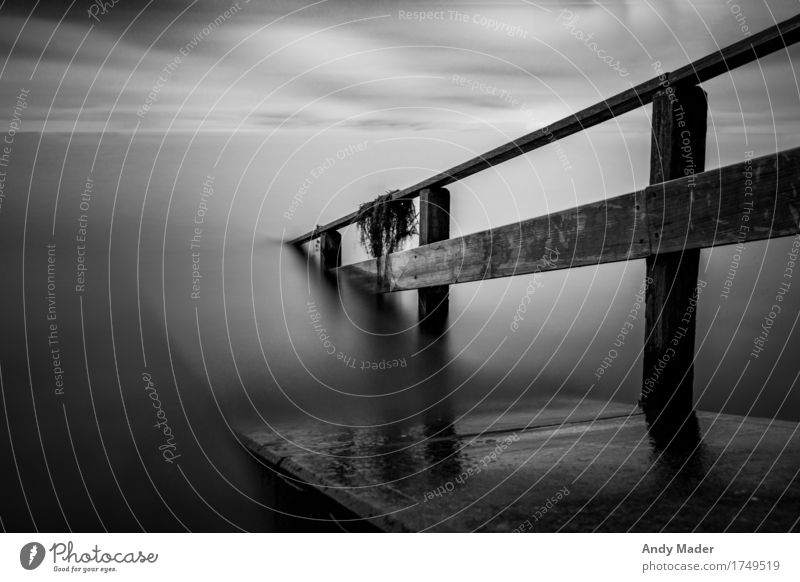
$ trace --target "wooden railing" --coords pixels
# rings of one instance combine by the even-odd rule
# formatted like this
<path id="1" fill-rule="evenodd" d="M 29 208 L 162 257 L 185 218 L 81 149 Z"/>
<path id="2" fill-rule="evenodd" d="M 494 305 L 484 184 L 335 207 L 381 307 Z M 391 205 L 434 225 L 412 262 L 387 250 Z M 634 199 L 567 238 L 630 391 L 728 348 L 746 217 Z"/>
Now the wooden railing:
<path id="1" fill-rule="evenodd" d="M 794 149 L 698 174 L 653 185 L 642 190 L 488 230 L 391 254 L 379 278 L 377 261 L 373 259 L 341 267 L 338 272 L 380 292 L 409 290 L 569 268 L 645 258 L 654 254 L 683 251 L 797 234 L 800 206 L 800 147 Z M 753 196 L 747 198 L 757 211 L 749 215 L 745 231 L 742 227 L 744 172 L 753 173 Z M 561 261 L 549 260 L 550 249 L 557 249 Z"/>
<path id="2" fill-rule="evenodd" d="M 791 235 L 800 233 L 800 147 L 710 171 L 704 171 L 706 136 L 707 97 L 698 84 L 800 41 L 800 14 L 674 71 L 666 73 L 398 192 L 390 196 L 393 200 L 420 197 L 420 247 L 341 267 L 341 235 L 336 231 L 357 221 L 357 211 L 289 241 L 299 245 L 321 236 L 321 269 L 358 280 L 377 293 L 418 289 L 420 319 L 439 325 L 446 321 L 449 285 L 536 272 L 639 259 L 647 261 L 646 319 L 642 405 L 649 419 L 685 419 L 691 411 L 695 325 L 692 304 L 696 297 L 699 251 L 703 248 Z M 449 194 L 446 185 L 653 102 L 650 187 L 635 192 L 450 240 L 449 236 Z M 682 154 L 691 150 L 691 173 Z M 563 260 L 550 261 L 554 249 Z M 663 366 L 664 354 L 669 353 L 669 366 Z M 680 342 L 673 341 L 679 331 Z"/>
<path id="3" fill-rule="evenodd" d="M 392 199 L 416 198 L 423 190 L 441 188 L 483 170 L 544 146 L 650 103 L 656 93 L 664 89 L 664 85 L 699 84 L 797 42 L 800 37 L 800 15 L 792 18 L 669 73 L 663 79 L 658 76 L 556 122 L 547 127 L 537 130 L 393 194 Z M 354 212 L 290 240 L 289 244 L 303 244 L 326 232 L 338 230 L 355 222 L 359 212 Z"/>

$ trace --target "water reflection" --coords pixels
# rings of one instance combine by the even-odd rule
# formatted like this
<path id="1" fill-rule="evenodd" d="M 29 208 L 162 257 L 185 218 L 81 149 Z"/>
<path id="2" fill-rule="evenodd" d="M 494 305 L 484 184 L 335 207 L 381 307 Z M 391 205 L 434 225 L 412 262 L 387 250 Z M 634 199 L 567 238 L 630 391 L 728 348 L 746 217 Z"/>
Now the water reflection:
<path id="1" fill-rule="evenodd" d="M 438 380 L 425 393 L 425 412 L 423 416 L 424 459 L 428 466 L 433 480 L 443 481 L 451 479 L 460 474 L 462 468 L 460 458 L 460 449 L 463 445 L 461 438 L 457 435 L 454 424 L 455 420 L 452 402 L 447 396 L 446 390 L 451 384 L 450 378 L 451 370 L 448 365 L 440 369 L 436 375 Z M 448 339 L 446 332 L 438 336 L 437 331 L 447 324 L 446 314 L 420 330 L 420 343 L 424 344 L 423 356 L 434 361 L 449 362 Z"/>
<path id="2" fill-rule="evenodd" d="M 649 414 L 645 416 L 649 439 L 652 446 L 652 458 L 657 470 L 662 470 L 672 477 L 688 480 L 693 482 L 706 477 L 708 473 L 709 461 L 707 448 L 703 442 L 699 422 L 695 411 L 682 414 L 665 414 L 653 415 Z"/>

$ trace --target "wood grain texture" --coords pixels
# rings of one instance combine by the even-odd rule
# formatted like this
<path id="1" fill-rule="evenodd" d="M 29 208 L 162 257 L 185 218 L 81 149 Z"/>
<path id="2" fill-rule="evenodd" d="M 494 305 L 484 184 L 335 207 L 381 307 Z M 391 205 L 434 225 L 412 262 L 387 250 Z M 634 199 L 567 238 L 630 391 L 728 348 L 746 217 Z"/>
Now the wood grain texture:
<path id="1" fill-rule="evenodd" d="M 419 225 L 419 244 L 422 246 L 435 243 L 449 239 L 450 233 L 450 195 L 447 189 L 441 188 L 423 190 L 420 196 Z M 449 312 L 449 285 L 438 285 L 424 288 L 418 290 L 418 317 L 421 327 L 429 332 L 438 333 L 446 329 L 447 319 Z"/>
<path id="2" fill-rule="evenodd" d="M 642 208 L 643 192 L 636 192 L 465 236 L 438 242 L 390 255 L 387 259 L 387 277 L 377 278 L 376 259 L 341 267 L 339 272 L 376 292 L 388 292 L 459 283 L 633 259 L 646 257 L 650 252 L 645 215 Z"/>
<path id="3" fill-rule="evenodd" d="M 459 283 L 575 267 L 644 258 L 652 254 L 738 243 L 742 223 L 745 171 L 753 173 L 754 208 L 744 240 L 752 241 L 800 233 L 800 199 L 797 194 L 800 181 L 800 147 L 789 150 L 695 175 L 695 188 L 688 188 L 689 177 L 651 186 L 644 190 L 480 232 L 392 254 L 388 257 L 389 277 L 379 283 L 375 259 L 340 267 L 337 271 L 374 292 L 388 292 Z"/>
<path id="4" fill-rule="evenodd" d="M 646 188 L 646 193 L 650 224 L 651 247 L 659 252 L 678 251 L 682 249 L 701 248 L 760 240 L 797 234 L 800 221 L 800 197 L 797 190 L 800 185 L 800 147 L 761 157 L 697 175 L 693 187 L 690 177 L 683 178 Z"/>
<path id="5" fill-rule="evenodd" d="M 649 216 L 650 248 L 654 251 L 646 260 L 647 283 L 645 314 L 645 343 L 643 351 L 643 378 L 641 404 L 650 422 L 673 427 L 679 426 L 693 408 L 693 367 L 696 312 L 692 306 L 698 282 L 699 248 L 682 248 L 676 252 L 668 252 L 660 245 L 661 235 L 652 231 L 659 226 L 658 217 Z M 696 186 L 696 174 L 704 170 L 708 106 L 706 93 L 698 86 L 676 86 L 659 93 L 653 99 L 650 182 L 659 183 L 686 175 L 691 189 Z M 660 191 L 664 208 L 680 204 L 680 197 L 662 187 Z"/>
<path id="6" fill-rule="evenodd" d="M 555 122 L 549 126 L 527 134 L 393 194 L 393 199 L 416 198 L 423 189 L 443 187 L 472 175 L 483 170 L 511 159 L 650 103 L 654 95 L 665 86 L 700 83 L 789 46 L 800 40 L 800 14 L 671 72 L 664 73 L 664 77 L 658 76 Z M 321 232 L 340 229 L 355 222 L 358 212 L 353 212 L 316 229 L 290 240 L 288 244 L 302 244 L 311 240 Z"/>

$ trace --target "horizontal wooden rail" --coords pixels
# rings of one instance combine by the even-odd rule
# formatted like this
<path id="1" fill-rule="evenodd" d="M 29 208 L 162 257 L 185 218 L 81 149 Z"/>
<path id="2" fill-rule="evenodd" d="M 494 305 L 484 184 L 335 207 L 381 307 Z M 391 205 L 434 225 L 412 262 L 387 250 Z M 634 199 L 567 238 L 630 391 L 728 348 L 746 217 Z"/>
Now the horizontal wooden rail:
<path id="1" fill-rule="evenodd" d="M 423 189 L 441 188 L 488 168 L 516 157 L 650 103 L 655 93 L 669 85 L 694 84 L 703 82 L 790 45 L 800 40 L 800 14 L 761 32 L 708 55 L 662 77 L 656 77 L 560 120 L 547 127 L 537 130 L 393 194 L 392 199 L 411 199 L 417 197 Z M 291 240 L 289 244 L 301 244 L 312 240 L 324 232 L 342 228 L 355 222 L 358 215 L 356 211 Z"/>
<path id="2" fill-rule="evenodd" d="M 766 239 L 800 233 L 800 147 L 647 187 L 643 190 L 512 224 L 391 254 L 387 257 L 388 269 L 374 259 L 341 267 L 337 271 L 376 293 L 415 289 L 643 258 L 653 254 Z"/>

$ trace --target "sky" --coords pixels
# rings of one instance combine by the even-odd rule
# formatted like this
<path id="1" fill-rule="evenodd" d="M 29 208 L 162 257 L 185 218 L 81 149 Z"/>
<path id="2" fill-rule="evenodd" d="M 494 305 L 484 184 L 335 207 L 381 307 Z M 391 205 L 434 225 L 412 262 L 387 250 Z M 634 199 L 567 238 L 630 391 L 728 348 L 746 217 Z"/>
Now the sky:
<path id="1" fill-rule="evenodd" d="M 658 68 L 669 71 L 797 13 L 795 0 L 608 1 L 540 2 L 527 1 L 320 0 L 316 2 L 207 0 L 119 0 L 102 4 L 86 0 L 37 2 L 4 0 L 0 5 L 0 121 L 10 124 L 20 91 L 28 91 L 21 131 L 81 133 L 217 133 L 229 138 L 252 133 L 303 162 L 296 182 L 280 183 L 280 208 L 287 207 L 309 170 L 344 147 L 370 141 L 372 154 L 352 159 L 340 180 L 329 172 L 325 182 L 337 194 L 321 204 L 304 205 L 287 229 L 294 235 L 306 230 L 297 225 L 328 222 L 387 189 L 401 188 L 655 76 Z M 648 146 L 649 108 L 640 109 L 551 148 L 537 168 L 537 191 L 547 192 L 549 201 L 533 201 L 514 195 L 500 210 L 456 216 L 456 231 L 465 232 L 639 188 L 647 181 L 644 151 Z M 797 133 L 797 79 L 790 64 L 798 54 L 796 47 L 706 84 L 710 94 L 709 167 L 740 161 L 747 150 L 765 153 L 779 149 Z M 580 169 L 569 184 L 558 167 L 567 165 Z M 602 188 L 596 187 L 603 166 L 622 169 L 601 179 Z M 389 168 L 402 170 L 380 179 L 368 178 Z M 477 177 L 473 189 L 495 186 Z M 503 179 L 515 180 L 513 161 Z M 357 193 L 349 183 L 367 178 Z"/>
<path id="2" fill-rule="evenodd" d="M 797 1 L 624 1 L 556 3 L 548 1 L 450 2 L 322 0 L 317 2 L 199 1 L 162 0 L 157 2 L 119 0 L 104 12 L 91 2 L 6 2 L 0 12 L 1 103 L 12 103 L 21 86 L 32 90 L 32 102 L 25 120 L 25 130 L 74 131 L 176 130 L 229 131 L 305 131 L 334 125 L 386 132 L 468 128 L 480 120 L 518 135 L 654 76 L 653 62 L 660 61 L 668 71 L 796 13 Z M 736 87 L 742 101 L 764 84 L 757 75 Z M 777 93 L 794 85 L 793 77 L 785 74 L 773 88 Z M 736 118 L 736 101 L 732 98 L 719 112 Z M 151 105 L 144 115 L 137 115 L 143 105 Z M 616 63 L 616 70 L 599 56 Z M 156 87 L 157 98 L 147 100 Z"/>

